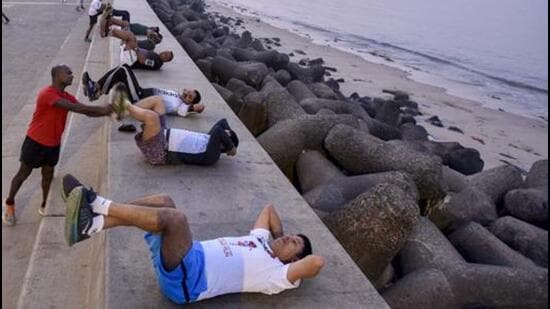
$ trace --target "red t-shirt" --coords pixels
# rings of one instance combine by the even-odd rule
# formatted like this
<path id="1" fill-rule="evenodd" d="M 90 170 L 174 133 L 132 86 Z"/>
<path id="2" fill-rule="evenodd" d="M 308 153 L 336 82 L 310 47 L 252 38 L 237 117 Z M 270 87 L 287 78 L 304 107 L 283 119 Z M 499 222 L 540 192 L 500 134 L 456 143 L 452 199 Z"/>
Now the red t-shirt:
<path id="1" fill-rule="evenodd" d="M 61 91 L 52 86 L 47 86 L 39 91 L 35 111 L 27 132 L 27 136 L 44 146 L 53 147 L 60 145 L 62 135 L 64 131 L 68 112 L 66 109 L 55 107 L 54 103 L 61 99 L 65 99 L 73 103 L 78 103 L 77 99 L 72 95 L 64 91 Z"/>

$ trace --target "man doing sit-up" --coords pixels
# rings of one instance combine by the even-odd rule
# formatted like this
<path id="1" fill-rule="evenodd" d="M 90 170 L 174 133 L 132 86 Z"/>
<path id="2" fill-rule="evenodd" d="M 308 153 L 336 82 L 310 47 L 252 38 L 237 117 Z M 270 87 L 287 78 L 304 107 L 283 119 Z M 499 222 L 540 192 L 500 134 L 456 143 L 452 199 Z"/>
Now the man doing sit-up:
<path id="1" fill-rule="evenodd" d="M 218 161 L 222 153 L 232 156 L 236 155 L 239 140 L 236 134 L 229 126 L 225 119 L 218 121 L 207 134 L 182 129 L 170 128 L 165 127 L 165 118 L 166 110 L 161 96 L 148 97 L 133 105 L 126 97 L 126 92 L 123 84 L 118 84 L 114 90 L 112 105 L 120 120 L 127 115 L 142 122 L 142 132 L 138 132 L 135 137 L 136 143 L 138 147 L 149 162 L 154 165 L 177 164 L 212 165 Z"/>
<path id="2" fill-rule="evenodd" d="M 85 240 L 100 231 L 120 226 L 130 226 L 137 227 L 147 232 L 144 237 L 151 251 L 153 266 L 155 270 L 161 292 L 174 303 L 183 304 L 199 301 L 224 294 L 246 292 L 257 292 L 267 294 L 276 294 L 288 289 L 297 288 L 302 279 L 315 277 L 321 270 L 325 262 L 323 257 L 312 255 L 310 240 L 302 234 L 292 235 L 284 235 L 281 221 L 274 207 L 268 204 L 260 213 L 251 231 L 247 236 L 235 237 L 222 237 L 217 239 L 202 241 L 193 241 L 191 230 L 185 213 L 177 209 L 172 199 L 165 195 L 155 195 L 142 198 L 127 204 L 118 203 L 107 199 L 84 187 L 77 179 L 67 174 L 63 179 L 61 194 L 66 203 L 65 228 L 65 238 L 69 245 Z"/>
<path id="3" fill-rule="evenodd" d="M 133 23 L 129 23 L 126 21 L 118 19 L 111 17 L 105 18 L 107 19 L 102 19 L 101 24 L 103 31 L 99 34 L 103 37 L 107 36 L 110 28 L 112 25 L 118 26 L 123 30 L 127 30 L 131 32 L 135 35 L 143 35 L 148 38 L 144 40 L 137 40 L 138 47 L 144 49 L 152 51 L 154 50 L 155 46 L 161 43 L 163 37 L 160 33 L 158 27 L 149 27 L 141 24 Z"/>
<path id="4" fill-rule="evenodd" d="M 123 83 L 126 88 L 129 100 L 133 103 L 145 98 L 156 95 L 161 96 L 165 106 L 166 114 L 176 114 L 184 117 L 193 112 L 200 113 L 204 110 L 204 105 L 199 103 L 201 100 L 201 96 L 198 90 L 194 89 L 185 89 L 180 93 L 174 90 L 154 88 L 142 88 L 139 83 L 131 67 L 125 63 L 110 70 L 101 77 L 97 82 L 92 80 L 87 72 L 84 72 L 82 78 L 83 91 L 90 101 L 97 100 L 101 95 L 106 94 L 118 83 Z"/>
<path id="5" fill-rule="evenodd" d="M 127 64 L 135 69 L 159 70 L 165 62 L 170 62 L 173 58 L 173 52 L 168 50 L 160 52 L 159 54 L 153 51 L 144 49 L 139 47 L 136 37 L 132 32 L 112 28 L 108 31 L 108 35 L 118 38 L 122 41 L 120 48 L 120 64 Z"/>

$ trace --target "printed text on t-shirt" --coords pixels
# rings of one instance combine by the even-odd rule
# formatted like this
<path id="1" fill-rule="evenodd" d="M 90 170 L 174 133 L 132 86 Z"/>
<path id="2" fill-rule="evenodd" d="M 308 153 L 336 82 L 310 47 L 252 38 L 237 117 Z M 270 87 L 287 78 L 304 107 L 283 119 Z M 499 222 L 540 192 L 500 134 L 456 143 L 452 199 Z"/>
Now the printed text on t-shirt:
<path id="1" fill-rule="evenodd" d="M 225 239 L 223 238 L 218 239 L 218 240 L 222 246 L 225 257 L 229 257 L 233 256 L 231 249 L 229 245 Z"/>

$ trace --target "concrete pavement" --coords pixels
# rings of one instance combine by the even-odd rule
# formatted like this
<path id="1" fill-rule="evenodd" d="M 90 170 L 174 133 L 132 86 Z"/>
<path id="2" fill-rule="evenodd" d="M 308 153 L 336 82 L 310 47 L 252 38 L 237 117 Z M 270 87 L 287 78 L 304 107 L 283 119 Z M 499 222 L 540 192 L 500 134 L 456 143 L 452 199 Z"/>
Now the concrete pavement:
<path id="1" fill-rule="evenodd" d="M 2 10 L 11 19 L 9 24 L 2 24 L 2 199 L 7 196 L 11 180 L 19 166 L 19 154 L 26 130 L 34 111 L 36 94 L 39 89 L 51 83 L 50 68 L 54 63 L 67 63 L 72 67 L 76 76 L 80 74 L 89 45 L 79 39 L 70 44 L 68 39 L 72 31 L 78 36 L 87 22 L 87 14 L 75 12 L 74 6 L 63 5 L 59 2 L 54 3 L 40 0 L 31 2 L 15 2 L 3 1 Z M 33 249 L 41 217 L 36 213 L 41 201 L 40 172 L 35 170 L 23 185 L 16 197 L 18 223 L 14 228 L 2 226 L 2 308 L 15 308 Z M 76 85 L 69 87 L 68 91 L 74 94 L 78 84 L 78 78 L 75 78 Z M 53 186 L 52 192 L 57 187 Z"/>

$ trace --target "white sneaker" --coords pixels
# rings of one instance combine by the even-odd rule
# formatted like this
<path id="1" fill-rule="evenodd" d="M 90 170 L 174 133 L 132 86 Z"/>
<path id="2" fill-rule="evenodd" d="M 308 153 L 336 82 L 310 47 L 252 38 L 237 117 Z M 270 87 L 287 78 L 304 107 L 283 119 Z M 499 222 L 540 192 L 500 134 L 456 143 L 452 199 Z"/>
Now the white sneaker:
<path id="1" fill-rule="evenodd" d="M 5 201 L 5 199 L 3 203 L 2 219 L 3 223 L 8 226 L 13 226 L 16 224 L 15 211 L 15 204 L 13 205 L 7 205 Z"/>

